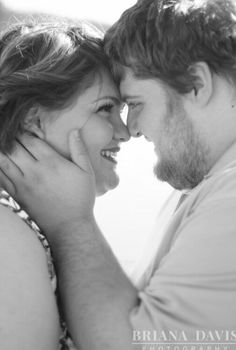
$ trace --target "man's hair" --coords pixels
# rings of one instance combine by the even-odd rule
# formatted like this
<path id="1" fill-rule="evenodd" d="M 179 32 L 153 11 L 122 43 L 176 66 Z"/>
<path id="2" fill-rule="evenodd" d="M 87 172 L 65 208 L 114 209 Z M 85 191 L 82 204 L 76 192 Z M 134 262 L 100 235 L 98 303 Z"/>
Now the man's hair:
<path id="1" fill-rule="evenodd" d="M 108 63 L 102 48 L 102 36 L 97 32 L 92 34 L 91 30 L 86 31 L 85 26 L 73 25 L 66 23 L 36 23 L 26 22 L 13 25 L 0 35 L 0 150 L 4 152 L 12 150 L 14 141 L 18 133 L 23 132 L 23 122 L 31 108 L 41 106 L 49 110 L 57 110 L 65 108 L 77 96 L 92 84 L 96 76 L 104 69 L 108 68 Z"/>
<path id="2" fill-rule="evenodd" d="M 105 36 L 104 45 L 106 53 L 111 61 L 111 67 L 115 80 L 119 85 L 124 73 L 122 66 L 129 67 L 135 76 L 141 78 L 157 78 L 180 93 L 186 93 L 192 90 L 196 84 L 193 67 L 194 63 L 201 61 L 206 62 L 212 72 L 236 80 L 236 0 L 140 0 L 132 7 L 124 12 L 120 19 L 109 30 Z"/>

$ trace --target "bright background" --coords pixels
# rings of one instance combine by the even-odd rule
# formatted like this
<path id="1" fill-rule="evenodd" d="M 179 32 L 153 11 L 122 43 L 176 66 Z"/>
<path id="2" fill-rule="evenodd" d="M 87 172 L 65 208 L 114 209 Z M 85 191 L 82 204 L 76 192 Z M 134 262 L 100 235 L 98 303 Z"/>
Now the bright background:
<path id="1" fill-rule="evenodd" d="M 153 150 L 152 144 L 146 142 L 143 138 L 132 140 L 127 144 L 124 144 L 118 158 L 119 163 L 118 170 L 121 179 L 119 187 L 97 200 L 96 209 L 96 216 L 102 231 L 111 245 L 115 253 L 125 268 L 131 269 L 142 253 L 146 242 L 153 228 L 158 212 L 172 189 L 166 184 L 161 183 L 155 179 L 152 169 L 156 159 Z M 9 16 L 13 13 L 16 18 L 21 17 L 20 12 L 31 13 L 43 13 L 62 16 L 67 16 L 76 19 L 84 19 L 98 23 L 102 23 L 106 27 L 116 21 L 124 10 L 132 5 L 137 1 L 131 0 L 31 0 L 5 0 L 0 2 L 0 13 L 3 20 L 2 25 L 7 24 Z"/>

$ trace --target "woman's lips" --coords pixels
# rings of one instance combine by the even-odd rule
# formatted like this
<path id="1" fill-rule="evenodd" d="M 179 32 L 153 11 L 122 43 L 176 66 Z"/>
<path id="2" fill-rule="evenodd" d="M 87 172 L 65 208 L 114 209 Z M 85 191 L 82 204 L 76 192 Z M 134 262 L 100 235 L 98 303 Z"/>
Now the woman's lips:
<path id="1" fill-rule="evenodd" d="M 115 158 L 117 157 L 117 153 L 120 151 L 120 147 L 112 147 L 114 148 L 103 149 L 101 152 L 101 156 L 107 160 L 115 164 L 117 164 L 117 160 Z"/>

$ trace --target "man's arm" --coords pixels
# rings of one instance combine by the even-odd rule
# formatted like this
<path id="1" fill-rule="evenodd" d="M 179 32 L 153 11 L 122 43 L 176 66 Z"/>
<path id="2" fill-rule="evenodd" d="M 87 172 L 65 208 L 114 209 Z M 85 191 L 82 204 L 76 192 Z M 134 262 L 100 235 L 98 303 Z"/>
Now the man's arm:
<path id="1" fill-rule="evenodd" d="M 36 149 L 33 144 L 29 146 L 37 160 L 39 150 L 44 156 L 34 163 L 33 174 L 37 174 L 37 187 L 28 174 L 33 162 L 22 158 L 17 168 L 6 160 L 0 162 L 4 170 L 15 183 L 17 192 L 23 190 L 24 194 L 18 193 L 29 207 L 33 197 L 31 209 L 47 231 L 54 251 L 65 314 L 75 342 L 79 349 L 130 349 L 132 325 L 136 331 L 184 330 L 190 342 L 196 340 L 196 330 L 234 329 L 236 312 L 235 293 L 236 288 L 235 269 L 235 211 L 236 207 L 235 182 L 235 173 L 227 172 L 221 179 L 218 175 L 213 183 L 211 178 L 208 184 L 210 188 L 204 190 L 199 203 L 194 196 L 191 205 L 186 203 L 175 215 L 166 233 L 167 241 L 166 253 L 159 263 L 146 288 L 137 295 L 136 290 L 122 271 L 98 229 L 91 211 L 76 201 L 92 189 L 91 175 L 85 161 L 81 172 L 74 165 L 55 154 L 43 144 L 36 142 Z M 62 191 L 55 190 L 64 180 Z M 21 165 L 26 172 L 18 172 Z M 169 237 L 174 237 L 170 247 Z M 24 186 L 28 186 L 28 193 L 24 190 Z M 66 183 L 66 174 L 70 182 Z M 93 202 L 89 194 L 89 203 Z M 207 181 L 202 184 L 207 187 Z M 211 193 L 213 197 L 205 195 Z M 58 198 L 58 203 L 53 201 Z"/>
<path id="2" fill-rule="evenodd" d="M 80 349 L 132 349 L 132 328 L 129 320 L 129 316 L 131 311 L 137 303 L 137 292 L 122 270 L 114 256 L 110 248 L 105 241 L 94 220 L 68 224 L 53 236 L 52 241 L 53 252 L 58 274 L 61 298 L 66 319 L 68 325 L 74 341 Z"/>
<path id="3" fill-rule="evenodd" d="M 33 157 L 18 145 L 15 155 L 10 156 L 14 164 L 2 155 L 1 162 L 1 169 L 12 179 L 16 186 L 16 196 L 46 233 L 52 249 L 59 282 L 59 288 L 66 320 L 73 339 L 79 349 L 132 349 L 132 329 L 129 320 L 129 314 L 131 310 L 137 303 L 137 292 L 119 265 L 110 248 L 100 232 L 93 215 L 94 177 L 84 149 L 80 139 L 76 138 L 72 139 L 72 157 L 78 166 L 61 157 L 41 141 L 32 139 L 28 137 L 25 146 L 30 148 Z"/>

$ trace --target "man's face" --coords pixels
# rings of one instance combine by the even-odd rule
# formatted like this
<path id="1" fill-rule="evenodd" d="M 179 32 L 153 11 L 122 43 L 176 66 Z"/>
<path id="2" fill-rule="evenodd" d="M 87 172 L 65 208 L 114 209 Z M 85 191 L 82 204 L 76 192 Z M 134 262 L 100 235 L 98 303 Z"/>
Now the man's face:
<path id="1" fill-rule="evenodd" d="M 194 124 L 190 117 L 185 111 L 183 103 L 183 97 L 169 89 L 156 79 L 138 79 L 133 76 L 129 69 L 121 83 L 120 88 L 122 97 L 129 107 L 128 112 L 127 123 L 130 134 L 135 137 L 143 135 L 150 141 L 153 142 L 158 159 L 154 171 L 158 179 L 165 181 L 177 189 L 193 188 L 200 182 L 208 171 L 207 167 L 209 150 L 208 147 L 198 133 Z"/>

